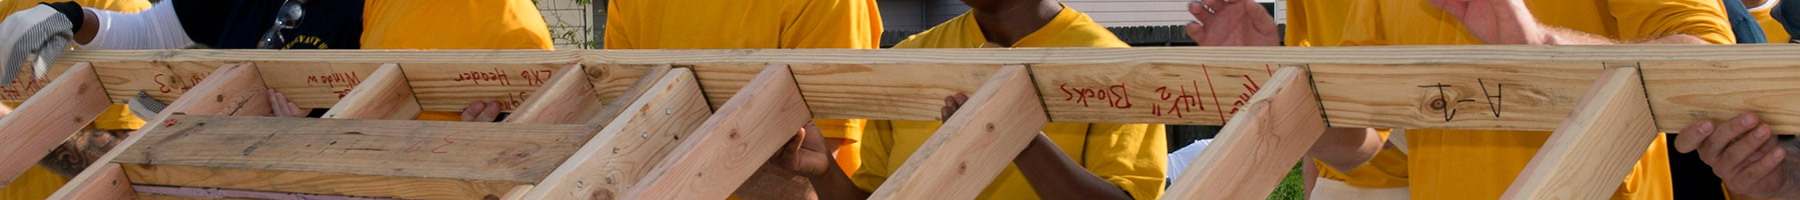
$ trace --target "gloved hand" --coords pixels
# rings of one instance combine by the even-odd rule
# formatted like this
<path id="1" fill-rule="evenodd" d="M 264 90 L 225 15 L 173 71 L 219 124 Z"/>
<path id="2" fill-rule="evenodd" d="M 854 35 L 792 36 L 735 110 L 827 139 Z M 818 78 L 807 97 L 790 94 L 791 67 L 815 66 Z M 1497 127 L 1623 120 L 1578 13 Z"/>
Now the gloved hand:
<path id="1" fill-rule="evenodd" d="M 39 5 L 32 8 L 20 11 L 6 17 L 5 21 L 0 23 L 0 62 L 0 66 L 0 86 L 7 86 L 14 82 L 26 57 L 34 53 L 37 55 L 32 70 L 36 78 L 44 78 L 46 72 L 50 63 L 65 50 L 73 39 L 73 25 L 68 18 L 50 6 L 44 5 Z"/>

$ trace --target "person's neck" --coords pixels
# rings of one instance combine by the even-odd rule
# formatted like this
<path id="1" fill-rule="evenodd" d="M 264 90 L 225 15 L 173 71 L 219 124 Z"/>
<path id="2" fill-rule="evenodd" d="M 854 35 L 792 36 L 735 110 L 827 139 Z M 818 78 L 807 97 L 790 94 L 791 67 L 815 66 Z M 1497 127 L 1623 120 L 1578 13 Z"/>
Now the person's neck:
<path id="1" fill-rule="evenodd" d="M 1767 0 L 1741 0 L 1741 1 L 1747 9 L 1750 8 L 1755 8 L 1759 6 L 1761 6 L 1767 2 Z"/>
<path id="2" fill-rule="evenodd" d="M 1018 41 L 1046 25 L 1064 8 L 1054 0 L 1043 0 L 1027 4 L 1008 6 L 995 10 L 972 10 L 973 16 L 979 26 L 984 37 L 990 42 L 1009 47 Z"/>

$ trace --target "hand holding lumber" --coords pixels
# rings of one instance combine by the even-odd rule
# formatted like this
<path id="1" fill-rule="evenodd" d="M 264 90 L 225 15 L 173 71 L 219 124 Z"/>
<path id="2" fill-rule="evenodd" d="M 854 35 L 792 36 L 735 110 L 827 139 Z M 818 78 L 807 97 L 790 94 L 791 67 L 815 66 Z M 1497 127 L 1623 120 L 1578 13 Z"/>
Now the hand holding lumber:
<path id="1" fill-rule="evenodd" d="M 1201 46 L 1278 46 L 1281 38 L 1277 33 L 1276 25 L 1270 14 L 1259 4 L 1254 1 L 1246 0 L 1198 0 L 1190 2 L 1187 9 L 1197 20 L 1189 22 L 1185 29 L 1187 34 Z"/>
<path id="2" fill-rule="evenodd" d="M 305 117 L 309 114 L 308 111 L 300 108 L 294 103 L 290 101 L 287 97 L 278 91 L 273 89 L 267 89 L 267 93 L 273 112 L 273 116 L 278 117 Z"/>
<path id="3" fill-rule="evenodd" d="M 825 175 L 829 175 L 830 168 L 836 166 L 832 160 L 831 151 L 829 150 L 821 133 L 815 124 L 809 121 L 804 128 L 797 131 L 797 135 L 793 137 L 773 156 L 769 162 L 781 167 L 788 171 L 816 180 Z"/>
<path id="4" fill-rule="evenodd" d="M 1800 159 L 1789 158 L 1794 145 L 1780 145 L 1772 133 L 1768 125 L 1760 122 L 1760 118 L 1753 113 L 1745 113 L 1733 119 L 1722 122 L 1703 120 L 1690 126 L 1678 135 L 1674 144 L 1678 151 L 1685 153 L 1697 152 L 1703 161 L 1713 167 L 1715 174 L 1723 180 L 1727 188 L 1734 192 L 1755 197 L 1780 197 L 1793 198 L 1800 194 L 1800 163 Z"/>
<path id="5" fill-rule="evenodd" d="M 468 106 L 461 114 L 461 121 L 468 122 L 494 122 L 498 116 L 501 106 L 498 101 L 483 101 L 479 102 L 475 102 Z"/>

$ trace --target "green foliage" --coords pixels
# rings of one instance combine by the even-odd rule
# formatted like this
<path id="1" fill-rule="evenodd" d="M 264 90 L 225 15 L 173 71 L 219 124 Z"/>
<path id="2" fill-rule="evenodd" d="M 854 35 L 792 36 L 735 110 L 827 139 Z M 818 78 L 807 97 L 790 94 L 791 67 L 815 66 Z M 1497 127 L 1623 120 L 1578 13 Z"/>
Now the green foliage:
<path id="1" fill-rule="evenodd" d="M 1283 179 L 1279 185 L 1267 199 L 1272 200 L 1301 200 L 1305 199 L 1304 189 L 1302 177 L 1301 165 L 1298 162 Z"/>

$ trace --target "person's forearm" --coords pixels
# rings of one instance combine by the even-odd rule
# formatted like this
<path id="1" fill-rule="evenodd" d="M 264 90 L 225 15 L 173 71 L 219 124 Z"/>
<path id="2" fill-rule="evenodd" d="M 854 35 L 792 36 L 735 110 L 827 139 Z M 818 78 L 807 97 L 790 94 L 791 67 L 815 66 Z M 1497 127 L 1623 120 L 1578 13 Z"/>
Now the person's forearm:
<path id="1" fill-rule="evenodd" d="M 819 199 L 868 199 L 870 192 L 861 190 L 846 176 L 844 176 L 845 172 L 838 166 L 833 164 L 826 168 L 829 170 L 821 177 L 808 177 L 810 180 Z M 830 158 L 831 163 L 837 163 L 834 158 Z"/>
<path id="2" fill-rule="evenodd" d="M 1546 32 L 1544 41 L 1552 45 L 1598 45 L 1621 44 L 1709 44 L 1708 42 L 1692 35 L 1680 34 L 1664 36 L 1641 41 L 1629 42 L 1615 40 L 1587 33 L 1569 29 L 1540 24 L 1541 28 Z"/>
<path id="3" fill-rule="evenodd" d="M 1070 158 L 1044 135 L 1040 133 L 1028 145 L 1013 161 L 1041 199 L 1134 199 L 1129 194 L 1118 186 L 1104 180 L 1088 171 Z"/>
<path id="4" fill-rule="evenodd" d="M 1379 135 L 1371 129 L 1363 128 L 1332 128 L 1326 130 L 1326 133 L 1322 134 L 1308 151 L 1309 156 L 1322 162 L 1335 170 L 1348 171 L 1360 166 L 1370 160 L 1380 151 L 1384 144 Z"/>
<path id="5" fill-rule="evenodd" d="M 75 34 L 75 39 L 78 44 L 86 44 L 92 41 L 97 34 L 99 27 L 98 17 L 91 11 L 82 8 L 83 20 L 82 27 L 76 27 Z"/>

